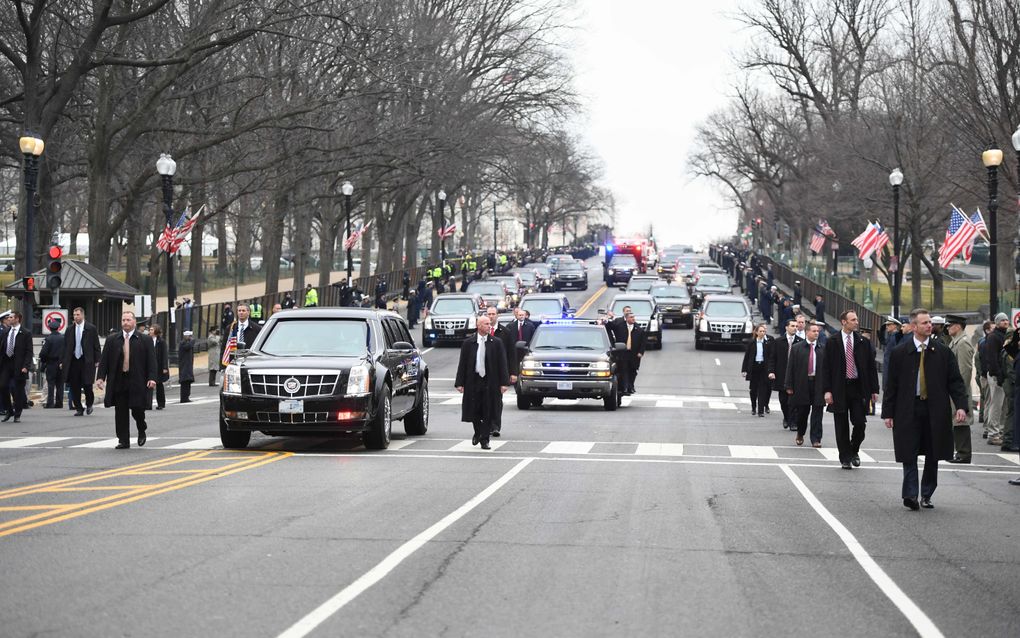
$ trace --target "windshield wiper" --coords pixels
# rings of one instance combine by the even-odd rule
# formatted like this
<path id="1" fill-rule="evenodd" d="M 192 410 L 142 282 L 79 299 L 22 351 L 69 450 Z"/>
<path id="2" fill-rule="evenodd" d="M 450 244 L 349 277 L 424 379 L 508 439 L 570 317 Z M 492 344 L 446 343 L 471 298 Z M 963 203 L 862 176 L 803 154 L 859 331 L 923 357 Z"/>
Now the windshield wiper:
<path id="1" fill-rule="evenodd" d="M 566 347 L 566 349 L 571 350 L 595 350 L 596 348 L 590 346 L 582 345 L 571 345 Z"/>
<path id="2" fill-rule="evenodd" d="M 533 349 L 537 350 L 542 349 L 559 349 L 559 346 L 551 345 L 542 345 L 538 346 L 535 346 Z"/>

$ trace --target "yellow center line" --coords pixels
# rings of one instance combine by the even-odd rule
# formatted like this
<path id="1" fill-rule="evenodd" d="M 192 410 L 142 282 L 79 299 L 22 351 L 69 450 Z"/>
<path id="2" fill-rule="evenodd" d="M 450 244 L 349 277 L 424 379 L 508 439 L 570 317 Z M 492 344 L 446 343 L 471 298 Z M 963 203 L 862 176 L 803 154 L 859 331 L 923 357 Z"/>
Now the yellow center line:
<path id="1" fill-rule="evenodd" d="M 48 505 L 35 505 L 13 506 L 4 506 L 0 507 L 0 512 L 29 511 L 64 509 L 69 507 L 73 507 L 73 505 L 67 504 L 52 504 Z"/>
<path id="2" fill-rule="evenodd" d="M 94 486 L 79 486 L 46 488 L 42 493 L 78 492 L 83 491 L 118 491 L 158 487 L 160 484 L 139 484 L 137 485 L 116 485 Z"/>
<path id="3" fill-rule="evenodd" d="M 131 487 L 118 494 L 83 502 L 79 504 L 55 506 L 42 513 L 17 519 L 0 524 L 0 537 L 6 536 L 85 515 L 197 484 L 270 463 L 291 456 L 291 452 L 254 452 L 243 460 L 215 468 L 209 468 L 195 472 L 189 471 L 187 475 L 158 484 L 136 488 Z M 206 460 L 215 460 L 215 456 Z M 177 459 L 181 462 L 187 459 Z"/>
<path id="4" fill-rule="evenodd" d="M 183 459 L 195 456 L 199 452 L 190 452 L 188 453 L 154 461 L 73 477 L 0 491 L 0 499 L 12 497 L 34 492 L 49 487 L 61 486 L 98 480 L 123 474 L 133 470 L 155 467 L 176 463 Z"/>
<path id="5" fill-rule="evenodd" d="M 608 288 L 604 283 L 594 294 L 594 295 L 585 302 L 578 310 L 574 316 L 581 316 L 595 303 Z"/>
<path id="6" fill-rule="evenodd" d="M 150 475 L 174 475 L 200 473 L 206 471 L 202 469 L 190 469 L 186 470 L 168 470 L 134 471 L 125 473 L 125 476 Z"/>

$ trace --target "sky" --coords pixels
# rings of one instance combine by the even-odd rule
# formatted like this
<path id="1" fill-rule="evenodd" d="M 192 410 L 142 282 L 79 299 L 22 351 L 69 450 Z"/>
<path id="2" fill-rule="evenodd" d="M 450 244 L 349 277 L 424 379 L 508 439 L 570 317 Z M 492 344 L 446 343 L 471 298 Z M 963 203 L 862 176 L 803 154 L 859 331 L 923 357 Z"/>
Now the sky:
<path id="1" fill-rule="evenodd" d="M 618 236 L 646 232 L 651 223 L 660 247 L 674 243 L 701 244 L 733 233 L 737 214 L 715 182 L 691 176 L 686 163 L 697 127 L 709 114 L 725 105 L 737 75 L 732 55 L 747 38 L 746 32 L 734 16 L 738 6 L 737 0 L 712 0 L 708 2 L 673 2 L 666 0 L 577 0 L 581 19 L 578 29 L 579 45 L 573 51 L 578 74 L 576 85 L 588 113 L 581 129 L 588 144 L 603 161 L 605 169 L 604 183 L 616 197 Z"/>

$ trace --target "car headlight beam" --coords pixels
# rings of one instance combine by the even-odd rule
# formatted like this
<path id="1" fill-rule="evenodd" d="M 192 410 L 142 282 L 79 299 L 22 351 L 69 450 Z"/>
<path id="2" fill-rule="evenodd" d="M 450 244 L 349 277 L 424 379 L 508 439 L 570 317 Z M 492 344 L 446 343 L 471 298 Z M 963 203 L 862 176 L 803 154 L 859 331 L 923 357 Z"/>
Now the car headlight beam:
<path id="1" fill-rule="evenodd" d="M 364 396 L 369 393 L 370 379 L 370 371 L 368 366 L 364 364 L 360 364 L 351 368 L 349 375 L 345 394 L 348 396 Z"/>
<path id="2" fill-rule="evenodd" d="M 225 368 L 223 380 L 223 392 L 229 394 L 241 394 L 242 390 L 240 366 L 234 364 L 230 364 Z"/>

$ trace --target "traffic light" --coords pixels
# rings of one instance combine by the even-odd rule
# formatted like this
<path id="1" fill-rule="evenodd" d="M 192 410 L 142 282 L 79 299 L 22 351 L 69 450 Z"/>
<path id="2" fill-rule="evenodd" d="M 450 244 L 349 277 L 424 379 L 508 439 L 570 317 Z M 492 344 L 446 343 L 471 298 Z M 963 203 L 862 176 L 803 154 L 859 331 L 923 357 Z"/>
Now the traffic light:
<path id="1" fill-rule="evenodd" d="M 63 251 L 60 245 L 51 245 L 48 252 L 49 260 L 47 272 L 47 289 L 53 292 L 60 288 L 62 281 L 62 261 Z"/>
<path id="2" fill-rule="evenodd" d="M 22 280 L 23 286 L 26 292 L 36 292 L 36 282 L 34 277 L 23 277 Z"/>

